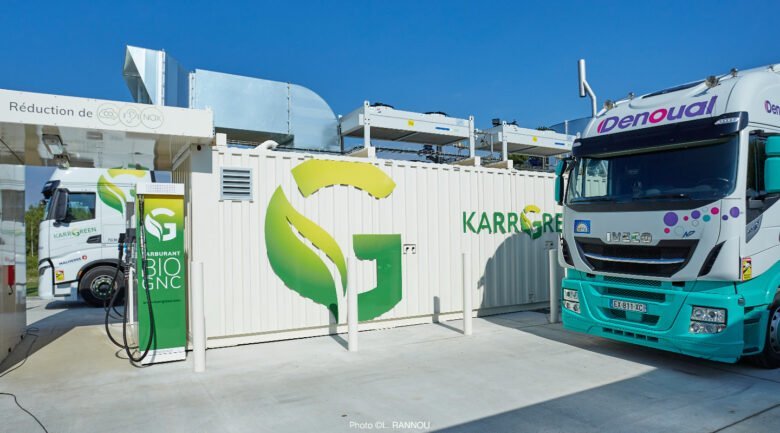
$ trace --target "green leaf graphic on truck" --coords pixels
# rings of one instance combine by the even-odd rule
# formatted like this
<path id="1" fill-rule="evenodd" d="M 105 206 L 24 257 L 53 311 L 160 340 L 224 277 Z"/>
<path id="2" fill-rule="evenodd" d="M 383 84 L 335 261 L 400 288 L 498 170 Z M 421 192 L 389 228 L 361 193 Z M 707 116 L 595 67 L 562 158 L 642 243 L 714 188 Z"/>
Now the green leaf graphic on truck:
<path id="1" fill-rule="evenodd" d="M 124 214 L 125 208 L 128 198 L 123 190 L 113 182 L 117 176 L 127 175 L 142 179 L 149 173 L 144 170 L 114 168 L 107 170 L 108 178 L 102 174 L 99 178 L 97 186 L 99 199 L 109 207 L 116 210 L 121 214 Z"/>
<path id="2" fill-rule="evenodd" d="M 300 295 L 326 307 L 338 321 L 338 298 L 345 296 L 348 278 L 345 258 L 341 249 L 330 234 L 299 212 L 290 204 L 281 187 L 277 187 L 269 203 L 265 221 L 265 237 L 269 261 L 273 270 L 286 286 Z M 353 239 L 354 254 L 358 259 L 376 261 L 377 287 L 358 296 L 359 313 L 357 318 L 361 321 L 374 319 L 392 309 L 402 299 L 401 234 L 354 234 Z M 308 160 L 292 169 L 292 175 L 303 197 L 308 197 L 323 188 L 339 185 L 351 186 L 364 191 L 376 199 L 387 198 L 395 188 L 395 183 L 379 168 L 369 163 L 320 160 Z M 334 265 L 339 274 L 338 285 L 327 265 L 309 245 L 321 251 Z"/>

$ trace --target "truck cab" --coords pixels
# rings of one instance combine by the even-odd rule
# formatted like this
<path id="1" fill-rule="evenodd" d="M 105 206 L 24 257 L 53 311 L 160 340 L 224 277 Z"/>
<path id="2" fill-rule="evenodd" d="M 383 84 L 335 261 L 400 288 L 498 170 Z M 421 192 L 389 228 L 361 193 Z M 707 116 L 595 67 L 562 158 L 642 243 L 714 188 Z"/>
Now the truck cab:
<path id="1" fill-rule="evenodd" d="M 151 171 L 119 168 L 112 169 L 70 168 L 56 170 L 44 186 L 42 193 L 47 204 L 44 218 L 39 227 L 39 295 L 45 299 L 76 300 L 80 298 L 93 306 L 103 306 L 111 292 L 111 283 L 117 272 L 119 235 L 125 231 L 127 205 L 135 202 L 134 190 L 137 182 L 152 181 Z M 123 279 L 120 271 L 117 281 Z"/>
<path id="2" fill-rule="evenodd" d="M 708 79 L 604 105 L 573 146 L 572 158 L 559 165 L 558 198 L 564 206 L 564 226 L 558 260 L 568 271 L 563 283 L 563 324 L 566 329 L 723 362 L 733 362 L 749 356 L 765 367 L 780 367 L 780 204 L 780 66 L 769 66 Z"/>

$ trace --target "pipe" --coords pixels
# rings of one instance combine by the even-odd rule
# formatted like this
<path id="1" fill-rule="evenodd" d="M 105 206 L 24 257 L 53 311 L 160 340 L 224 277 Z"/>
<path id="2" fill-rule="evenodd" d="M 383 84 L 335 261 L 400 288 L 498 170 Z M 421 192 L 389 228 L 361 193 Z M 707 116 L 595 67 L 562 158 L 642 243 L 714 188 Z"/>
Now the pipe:
<path id="1" fill-rule="evenodd" d="M 549 279 L 550 314 L 549 323 L 556 323 L 560 322 L 560 297 L 561 293 L 560 282 L 557 260 L 558 262 L 557 249 L 548 249 Z"/>
<path id="2" fill-rule="evenodd" d="M 589 85 L 586 78 L 585 59 L 579 59 L 578 64 L 579 86 L 579 93 L 580 97 L 590 96 L 591 100 L 592 110 L 592 117 L 596 117 L 598 113 L 597 108 L 597 101 L 596 96 L 592 89 Z"/>
<path id="3" fill-rule="evenodd" d="M 470 277 L 469 254 L 464 252 L 462 255 L 462 277 L 463 299 L 463 331 L 464 335 L 472 335 L 473 330 L 472 323 L 472 314 L 473 310 L 472 303 L 471 278 Z"/>
<path id="4" fill-rule="evenodd" d="M 505 127 L 506 129 L 506 121 L 502 122 L 502 126 L 503 126 L 501 135 L 502 137 L 502 161 L 507 161 L 508 159 L 508 143 L 507 141 Z"/>
<path id="5" fill-rule="evenodd" d="M 356 266 L 355 265 L 355 257 L 348 257 L 348 269 L 347 273 L 348 277 L 347 288 L 347 313 L 348 335 L 348 350 L 351 352 L 358 352 L 358 298 L 357 287 L 355 279 Z"/>
<path id="6" fill-rule="evenodd" d="M 261 149 L 262 150 L 274 150 L 278 145 L 277 141 L 271 140 L 266 140 L 257 147 Z"/>
<path id="7" fill-rule="evenodd" d="M 191 292 L 192 314 L 192 340 L 194 360 L 194 372 L 199 373 L 205 371 L 206 365 L 206 342 L 205 319 L 204 296 L 204 280 L 203 263 L 192 261 L 192 288 Z"/>
<path id="8" fill-rule="evenodd" d="M 476 143 L 475 132 L 474 116 L 470 115 L 468 120 L 469 126 L 469 158 L 475 158 L 475 147 Z"/>

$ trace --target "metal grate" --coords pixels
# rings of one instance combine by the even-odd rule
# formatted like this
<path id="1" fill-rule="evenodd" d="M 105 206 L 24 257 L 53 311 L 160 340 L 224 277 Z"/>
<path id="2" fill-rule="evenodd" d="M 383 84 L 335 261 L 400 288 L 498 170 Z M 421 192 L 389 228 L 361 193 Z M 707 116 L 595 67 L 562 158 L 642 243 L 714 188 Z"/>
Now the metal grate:
<path id="1" fill-rule="evenodd" d="M 622 297 L 660 302 L 665 302 L 665 294 L 663 293 L 625 289 L 621 288 L 607 287 L 604 291 L 605 295 L 610 295 Z"/>
<path id="2" fill-rule="evenodd" d="M 610 318 L 652 326 L 657 325 L 661 317 L 657 315 L 647 314 L 641 314 L 638 316 L 629 317 L 626 311 L 614 309 L 605 309 L 605 310 Z"/>
<path id="3" fill-rule="evenodd" d="M 609 276 L 605 276 L 603 281 L 608 282 L 621 284 L 654 287 L 660 287 L 662 283 L 657 280 L 647 280 L 628 278 Z"/>
<path id="4" fill-rule="evenodd" d="M 248 168 L 227 168 L 223 167 L 220 174 L 221 200 L 246 201 L 250 201 L 253 199 L 252 176 L 252 170 Z"/>
<path id="5" fill-rule="evenodd" d="M 642 340 L 655 343 L 659 341 L 657 337 L 654 337 L 642 334 L 610 328 L 602 327 L 603 332 L 620 336 L 632 338 L 639 340 Z"/>
<path id="6" fill-rule="evenodd" d="M 628 244 L 606 243 L 598 239 L 593 238 L 577 237 L 576 241 L 579 252 L 582 258 L 594 271 L 621 274 L 629 274 L 656 277 L 670 277 L 686 266 L 695 250 L 698 240 L 663 240 L 654 246 Z M 674 260 L 674 262 L 664 262 L 664 260 Z"/>

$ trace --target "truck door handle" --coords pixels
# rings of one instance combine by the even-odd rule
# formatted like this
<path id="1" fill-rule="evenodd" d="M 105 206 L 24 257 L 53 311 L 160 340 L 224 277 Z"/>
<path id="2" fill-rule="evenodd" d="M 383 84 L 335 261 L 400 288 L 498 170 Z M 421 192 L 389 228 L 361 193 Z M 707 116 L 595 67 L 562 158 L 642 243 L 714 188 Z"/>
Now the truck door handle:
<path id="1" fill-rule="evenodd" d="M 102 243 L 102 235 L 95 235 L 89 237 L 86 242 L 91 244 L 98 243 Z"/>

